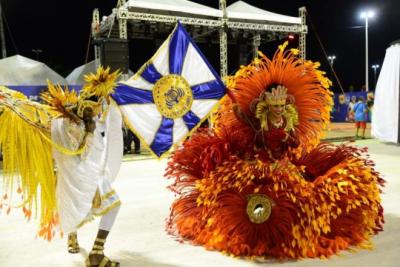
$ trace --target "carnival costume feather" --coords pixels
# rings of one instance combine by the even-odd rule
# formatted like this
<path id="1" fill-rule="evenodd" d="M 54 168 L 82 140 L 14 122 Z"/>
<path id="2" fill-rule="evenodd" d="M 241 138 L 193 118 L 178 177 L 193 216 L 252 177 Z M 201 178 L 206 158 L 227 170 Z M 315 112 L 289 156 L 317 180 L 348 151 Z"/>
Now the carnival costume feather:
<path id="1" fill-rule="evenodd" d="M 294 50 L 288 51 L 283 44 L 271 60 L 261 54 L 249 65 L 241 68 L 235 75 L 227 79 L 228 95 L 223 99 L 220 110 L 216 113 L 213 130 L 200 130 L 170 157 L 167 169 L 166 176 L 175 180 L 169 188 L 178 195 L 172 206 L 167 228 L 168 232 L 192 243 L 236 256 L 288 258 L 328 257 L 350 247 L 369 247 L 371 236 L 382 230 L 383 220 L 383 210 L 380 203 L 380 192 L 384 181 L 374 169 L 374 163 L 368 159 L 365 150 L 346 145 L 336 145 L 319 142 L 329 122 L 329 115 L 332 103 L 331 94 L 328 89 L 330 82 L 318 68 L 320 64 L 298 59 Z M 285 105 L 282 121 L 270 122 L 265 115 L 272 105 Z"/>

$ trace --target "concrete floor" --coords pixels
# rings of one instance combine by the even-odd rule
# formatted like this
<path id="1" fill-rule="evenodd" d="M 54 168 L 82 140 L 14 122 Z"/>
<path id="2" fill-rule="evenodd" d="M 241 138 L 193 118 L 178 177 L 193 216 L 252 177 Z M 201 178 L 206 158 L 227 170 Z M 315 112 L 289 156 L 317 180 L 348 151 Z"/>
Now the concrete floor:
<path id="1" fill-rule="evenodd" d="M 354 139 L 355 137 L 355 131 L 356 133 L 355 123 L 343 122 L 334 122 L 336 123 L 331 123 L 328 130 L 325 135 L 324 139 L 331 140 L 335 140 Z M 367 126 L 365 132 L 365 137 L 367 138 L 371 138 L 371 124 L 367 122 Z M 361 128 L 359 131 L 359 135 L 363 134 L 362 133 Z"/>
<path id="2" fill-rule="evenodd" d="M 106 253 L 110 258 L 120 261 L 122 266 L 156 267 L 161 266 L 272 266 L 286 267 L 291 266 L 336 266 L 340 267 L 361 266 L 371 266 L 391 267 L 400 266 L 400 147 L 390 144 L 385 144 L 372 139 L 357 141 L 357 145 L 369 147 L 371 156 L 376 163 L 376 168 L 384 175 L 387 182 L 382 198 L 386 218 L 385 231 L 373 238 L 375 247 L 372 251 L 368 250 L 358 250 L 354 252 L 345 252 L 328 260 L 310 259 L 298 261 L 280 262 L 272 261 L 256 262 L 225 256 L 218 252 L 208 251 L 202 247 L 179 243 L 164 231 L 165 219 L 168 215 L 170 205 L 175 197 L 166 188 L 169 182 L 162 176 L 167 161 L 146 160 L 125 161 L 115 184 L 115 188 L 119 194 L 123 203 L 115 225 L 106 246 Z M 55 238 L 51 243 L 35 238 L 36 225 L 32 222 L 26 223 L 20 211 L 16 210 L 7 215 L 0 213 L 0 266 L 6 267 L 17 266 L 84 266 L 83 262 L 91 246 L 97 230 L 98 220 L 83 227 L 79 232 L 79 241 L 83 248 L 80 254 L 68 254 L 66 248 L 66 238 Z"/>

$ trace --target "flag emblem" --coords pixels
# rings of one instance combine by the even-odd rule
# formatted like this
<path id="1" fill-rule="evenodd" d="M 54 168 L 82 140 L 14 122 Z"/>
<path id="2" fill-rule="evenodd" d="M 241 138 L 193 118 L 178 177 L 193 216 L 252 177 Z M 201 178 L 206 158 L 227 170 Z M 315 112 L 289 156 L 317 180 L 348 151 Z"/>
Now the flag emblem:
<path id="1" fill-rule="evenodd" d="M 157 108 L 162 115 L 168 118 L 174 119 L 181 117 L 185 114 L 190 111 L 193 101 L 193 95 L 189 84 L 184 77 L 174 74 L 170 74 L 159 79 L 153 88 L 153 97 Z"/>
<path id="2" fill-rule="evenodd" d="M 165 155 L 173 146 L 192 133 L 208 116 L 211 111 L 225 94 L 225 86 L 217 74 L 180 23 L 178 22 L 172 33 L 148 62 L 131 78 L 125 82 L 120 82 L 112 96 L 120 108 L 125 120 L 130 127 L 145 143 L 152 153 L 158 157 Z"/>

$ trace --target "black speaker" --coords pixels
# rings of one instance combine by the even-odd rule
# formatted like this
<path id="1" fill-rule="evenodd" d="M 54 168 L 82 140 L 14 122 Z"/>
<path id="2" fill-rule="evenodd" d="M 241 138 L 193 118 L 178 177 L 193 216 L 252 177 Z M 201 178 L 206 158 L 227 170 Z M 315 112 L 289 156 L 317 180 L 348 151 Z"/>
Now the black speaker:
<path id="1" fill-rule="evenodd" d="M 248 50 L 249 46 L 246 44 L 239 44 L 238 46 L 239 54 L 238 52 L 238 57 L 239 65 L 247 65 L 249 63 L 248 58 Z"/>
<path id="2" fill-rule="evenodd" d="M 127 74 L 129 69 L 129 41 L 125 39 L 102 39 L 100 40 L 96 40 L 95 44 L 100 45 L 100 62 L 102 66 L 107 67 L 109 66 L 112 71 L 119 69 L 123 74 Z"/>

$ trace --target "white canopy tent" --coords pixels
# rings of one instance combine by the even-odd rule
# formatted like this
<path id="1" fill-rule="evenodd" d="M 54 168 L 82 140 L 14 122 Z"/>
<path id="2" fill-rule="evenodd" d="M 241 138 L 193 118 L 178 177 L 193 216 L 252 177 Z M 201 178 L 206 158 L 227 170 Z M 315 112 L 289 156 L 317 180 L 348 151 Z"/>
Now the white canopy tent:
<path id="1" fill-rule="evenodd" d="M 47 82 L 48 80 L 56 84 L 66 85 L 67 81 L 60 75 L 43 63 L 18 55 L 14 56 L 8 57 L 0 60 L 0 85 L 2 85 L 21 92 L 27 96 L 32 100 L 39 101 L 39 94 L 47 88 Z"/>
<path id="2" fill-rule="evenodd" d="M 92 33 L 95 39 L 102 39 L 117 38 L 126 40 L 131 38 L 134 39 L 153 37 L 154 33 L 159 33 L 173 25 L 179 20 L 183 25 L 190 25 L 190 27 L 197 27 L 202 33 L 204 27 L 206 32 L 214 32 L 218 29 L 220 50 L 220 70 L 221 76 L 226 76 L 228 69 L 228 31 L 240 31 L 245 32 L 249 35 L 248 39 L 252 42 L 253 50 L 256 51 L 263 40 L 276 40 L 275 36 L 290 33 L 295 33 L 299 34 L 299 41 L 300 57 L 305 58 L 306 37 L 307 32 L 306 17 L 306 11 L 305 7 L 299 8 L 299 17 L 295 17 L 287 16 L 263 10 L 248 4 L 242 1 L 238 1 L 227 8 L 226 5 L 227 0 L 214 0 L 219 2 L 219 9 L 213 8 L 186 0 L 119 0 L 119 8 L 114 10 L 112 14 L 107 18 L 100 22 L 100 15 L 98 9 L 95 9 L 93 13 Z M 95 47 L 95 58 L 100 58 L 100 47 Z M 202 34 L 198 34 L 201 38 Z"/>
<path id="3" fill-rule="evenodd" d="M 43 63 L 38 61 L 33 60 L 20 55 L 17 55 L 9 57 L 0 60 L 0 84 L 7 86 L 29 86 L 46 85 L 48 80 L 54 83 L 67 84 L 66 80 L 60 75 Z"/>
<path id="4" fill-rule="evenodd" d="M 198 15 L 213 17 L 222 17 L 222 11 L 220 10 L 186 0 L 129 0 L 124 6 L 124 8 L 127 8 L 132 11 L 139 10 L 137 11 L 151 10 L 151 12 L 173 14 L 178 12 L 182 13 Z"/>
<path id="5" fill-rule="evenodd" d="M 80 85 L 84 83 L 84 76 L 87 74 L 92 73 L 96 71 L 96 66 L 100 65 L 99 64 L 99 60 L 98 59 L 89 62 L 74 69 L 66 78 L 67 81 L 69 85 Z"/>
<path id="6" fill-rule="evenodd" d="M 400 96 L 399 92 L 400 88 L 400 42 L 397 42 L 389 47 L 386 51 L 384 61 L 377 84 L 375 93 L 374 108 L 372 116 L 372 123 L 371 128 L 373 136 L 383 141 L 400 143 L 399 122 Z"/>
<path id="7" fill-rule="evenodd" d="M 100 63 L 98 59 L 91 61 L 74 69 L 66 78 L 68 85 L 83 85 L 84 83 L 84 76 L 89 74 L 92 73 L 96 73 L 98 65 L 100 67 Z M 128 74 L 129 76 L 133 76 L 133 72 L 129 69 Z"/>
<path id="8" fill-rule="evenodd" d="M 297 17 L 288 16 L 275 13 L 258 8 L 251 5 L 242 1 L 238 1 L 226 7 L 228 19 L 233 20 L 239 20 L 260 21 L 264 21 L 280 23 L 297 24 L 301 24 L 301 18 Z"/>
<path id="9" fill-rule="evenodd" d="M 167 13 L 170 15 L 177 15 L 177 13 L 181 13 L 206 16 L 220 18 L 223 16 L 222 10 L 213 8 L 186 0 L 130 0 L 123 6 L 131 11 L 136 11 L 140 12 L 147 11 L 155 13 Z M 298 17 L 294 17 L 278 14 L 255 7 L 243 1 L 238 1 L 226 7 L 227 14 L 227 18 L 235 20 L 238 19 L 243 20 L 267 21 L 271 22 L 295 24 L 301 24 L 301 19 Z"/>

